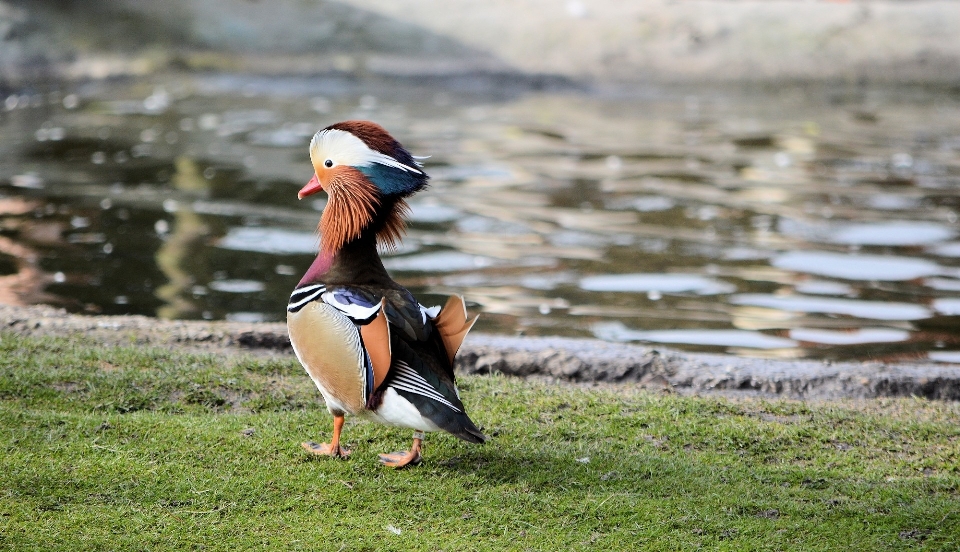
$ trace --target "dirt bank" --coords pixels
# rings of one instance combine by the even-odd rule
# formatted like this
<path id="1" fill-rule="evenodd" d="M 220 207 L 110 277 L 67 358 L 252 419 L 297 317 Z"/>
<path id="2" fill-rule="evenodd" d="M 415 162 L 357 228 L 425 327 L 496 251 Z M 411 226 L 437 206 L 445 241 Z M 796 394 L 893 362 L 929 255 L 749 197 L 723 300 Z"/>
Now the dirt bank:
<path id="1" fill-rule="evenodd" d="M 477 334 L 467 339 L 458 358 L 457 371 L 478 374 L 497 372 L 520 377 L 535 377 L 567 382 L 624 384 L 689 393 L 745 394 L 797 398 L 865 398 L 914 395 L 933 399 L 960 400 L 960 367 L 927 363 L 829 362 L 740 358 L 732 356 L 687 353 L 661 348 L 612 343 L 588 339 L 513 337 Z M 33 336 L 56 336 L 83 335 L 106 344 L 169 346 L 226 354 L 250 353 L 292 355 L 284 324 L 183 321 L 165 321 L 139 316 L 79 316 L 49 307 L 22 307 L 0 306 L 0 327 L 4 331 Z"/>

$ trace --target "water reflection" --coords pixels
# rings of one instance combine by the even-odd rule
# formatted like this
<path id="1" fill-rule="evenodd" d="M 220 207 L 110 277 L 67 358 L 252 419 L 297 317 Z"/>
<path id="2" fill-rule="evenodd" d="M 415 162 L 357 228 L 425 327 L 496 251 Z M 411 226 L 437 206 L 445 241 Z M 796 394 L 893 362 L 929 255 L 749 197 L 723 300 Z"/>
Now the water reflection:
<path id="1" fill-rule="evenodd" d="M 191 290 L 196 282 L 197 268 L 193 263 L 203 263 L 204 238 L 209 234 L 209 229 L 204 223 L 201 217 L 190 208 L 172 199 L 168 199 L 163 202 L 165 212 L 173 213 L 173 222 L 169 223 L 166 219 L 159 219 L 153 227 L 164 241 L 155 254 L 157 266 L 168 281 L 157 287 L 155 295 L 165 303 L 157 308 L 156 315 L 161 318 L 173 319 L 194 317 L 200 309 L 192 297 Z M 175 161 L 175 172 L 170 183 L 175 190 L 189 194 L 204 195 L 210 187 L 202 176 L 195 162 L 189 158 L 181 157 Z"/>
<path id="2" fill-rule="evenodd" d="M 818 280 L 805 280 L 797 283 L 793 288 L 798 292 L 802 294 L 825 295 L 851 295 L 855 294 L 854 287 L 848 284 L 839 282 Z"/>
<path id="3" fill-rule="evenodd" d="M 893 222 L 858 224 L 845 224 L 838 227 L 832 233 L 829 240 L 834 243 L 857 245 L 877 245 L 898 246 L 921 245 L 944 241 L 953 238 L 957 232 L 945 225 L 933 223 L 912 221 L 891 221 Z"/>
<path id="4" fill-rule="evenodd" d="M 672 273 L 668 274 L 629 274 L 593 276 L 585 278 L 580 281 L 580 287 L 588 291 L 609 292 L 645 292 L 652 298 L 659 297 L 661 293 L 694 293 L 698 295 L 712 295 L 730 293 L 737 289 L 734 285 L 722 281 L 691 274 Z"/>
<path id="5" fill-rule="evenodd" d="M 389 128 L 416 154 L 425 155 L 432 188 L 412 202 L 411 225 L 402 249 L 384 252 L 386 266 L 428 303 L 459 292 L 485 313 L 478 328 L 493 332 L 582 336 L 670 344 L 695 349 L 784 356 L 953 358 L 940 349 L 960 342 L 960 244 L 957 229 L 960 181 L 960 98 L 907 90 L 787 90 L 775 92 L 676 90 L 649 91 L 643 97 L 534 93 L 507 98 L 461 95 L 435 103 L 436 90 L 392 82 L 389 87 L 320 79 L 258 79 L 235 76 L 174 75 L 155 82 L 102 82 L 35 93 L 42 101 L 2 103 L 0 118 L 0 301 L 19 304 L 54 303 L 78 312 L 135 313 L 174 318 L 281 320 L 288 293 L 311 261 L 318 241 L 315 230 L 324 201 L 297 202 L 296 190 L 311 175 L 306 146 L 314 130 L 337 119 L 372 118 Z M 849 115 L 867 104 L 876 117 L 868 121 Z"/>
<path id="6" fill-rule="evenodd" d="M 430 273 L 452 271 L 463 271 L 489 267 L 496 264 L 497 260 L 492 258 L 453 251 L 441 251 L 439 252 L 427 253 L 420 255 L 414 255 L 385 259 L 384 266 L 389 270 L 405 272 L 426 272 Z"/>
<path id="7" fill-rule="evenodd" d="M 646 341 L 656 343 L 697 345 L 762 349 L 777 349 L 792 348 L 798 345 L 796 340 L 773 336 L 754 331 L 738 330 L 659 330 L 645 331 L 631 330 L 619 322 L 599 323 L 593 326 L 594 335 L 601 339 L 616 341 Z"/>
<path id="8" fill-rule="evenodd" d="M 810 274 L 849 280 L 872 281 L 903 281 L 941 274 L 945 271 L 937 263 L 925 259 L 887 255 L 847 254 L 818 251 L 793 251 L 774 257 L 770 263 L 775 267 Z"/>
<path id="9" fill-rule="evenodd" d="M 870 320 L 917 320 L 931 317 L 931 310 L 921 305 L 899 302 L 864 301 L 858 300 L 794 295 L 740 294 L 730 297 L 730 302 L 735 305 L 746 305 L 800 313 L 818 313 L 844 315 Z"/>
<path id="10" fill-rule="evenodd" d="M 300 232 L 276 228 L 262 227 L 233 227 L 228 230 L 226 235 L 217 241 L 217 246 L 225 249 L 273 254 L 315 254 L 318 249 L 319 241 L 317 234 L 313 232 Z"/>
<path id="11" fill-rule="evenodd" d="M 856 246 L 906 246 L 935 244 L 952 238 L 957 234 L 949 225 L 918 221 L 897 221 L 858 223 L 814 223 L 783 218 L 779 225 L 780 232 L 785 235 L 804 239 L 809 241 Z"/>
<path id="12" fill-rule="evenodd" d="M 900 342 L 908 340 L 911 334 L 907 331 L 889 328 L 859 328 L 848 330 L 834 330 L 811 328 L 794 328 L 789 331 L 789 337 L 797 341 L 828 345 L 850 345 L 870 343 L 883 343 Z"/>

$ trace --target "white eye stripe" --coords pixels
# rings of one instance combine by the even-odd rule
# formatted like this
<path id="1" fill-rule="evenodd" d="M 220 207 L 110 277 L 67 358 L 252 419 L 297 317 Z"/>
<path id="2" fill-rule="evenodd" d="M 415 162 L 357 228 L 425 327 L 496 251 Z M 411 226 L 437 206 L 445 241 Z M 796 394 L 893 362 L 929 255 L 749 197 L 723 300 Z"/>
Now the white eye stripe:
<path id="1" fill-rule="evenodd" d="M 326 166 L 326 161 L 331 161 L 335 165 L 343 165 L 357 167 L 368 167 L 375 163 L 418 174 L 424 174 L 420 169 L 406 165 L 389 156 L 371 149 L 361 140 L 351 133 L 337 129 L 327 129 L 317 132 L 310 143 L 310 153 L 312 164 L 317 165 L 321 162 Z"/>
<path id="2" fill-rule="evenodd" d="M 393 158 L 384 154 L 370 150 L 374 156 L 373 162 L 384 165 L 389 166 L 413 173 L 422 174 L 421 169 L 410 167 L 401 163 Z"/>

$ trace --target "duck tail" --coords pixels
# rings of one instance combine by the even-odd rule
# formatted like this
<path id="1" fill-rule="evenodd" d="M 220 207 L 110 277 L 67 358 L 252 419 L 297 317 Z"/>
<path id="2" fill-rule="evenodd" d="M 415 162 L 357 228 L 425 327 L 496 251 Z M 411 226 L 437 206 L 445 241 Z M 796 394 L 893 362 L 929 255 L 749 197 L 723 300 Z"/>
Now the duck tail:
<path id="1" fill-rule="evenodd" d="M 465 441 L 477 444 L 484 444 L 489 438 L 464 414 L 464 423 L 462 423 L 459 431 L 450 433 Z"/>

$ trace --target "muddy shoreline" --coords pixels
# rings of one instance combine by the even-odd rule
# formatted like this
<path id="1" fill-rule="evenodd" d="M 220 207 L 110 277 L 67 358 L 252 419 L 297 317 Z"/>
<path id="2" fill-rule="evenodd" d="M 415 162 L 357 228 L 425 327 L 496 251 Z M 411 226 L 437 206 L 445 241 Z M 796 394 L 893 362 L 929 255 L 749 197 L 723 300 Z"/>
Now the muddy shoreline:
<path id="1" fill-rule="evenodd" d="M 939 400 L 960 400 L 960 366 L 928 363 L 836 362 L 804 360 L 779 360 L 744 358 L 726 355 L 689 353 L 663 348 L 605 342 L 592 339 L 521 337 L 475 334 L 468 337 L 457 360 L 457 371 L 467 374 L 500 373 L 511 376 L 583 384 L 617 384 L 690 394 L 694 393 L 810 399 L 863 398 L 916 396 Z M 63 337 L 81 335 L 102 344 L 164 346 L 229 355 L 246 354 L 292 355 L 284 324 L 189 321 L 167 321 L 141 316 L 84 316 L 45 306 L 20 307 L 0 305 L 0 329 L 17 335 Z"/>

